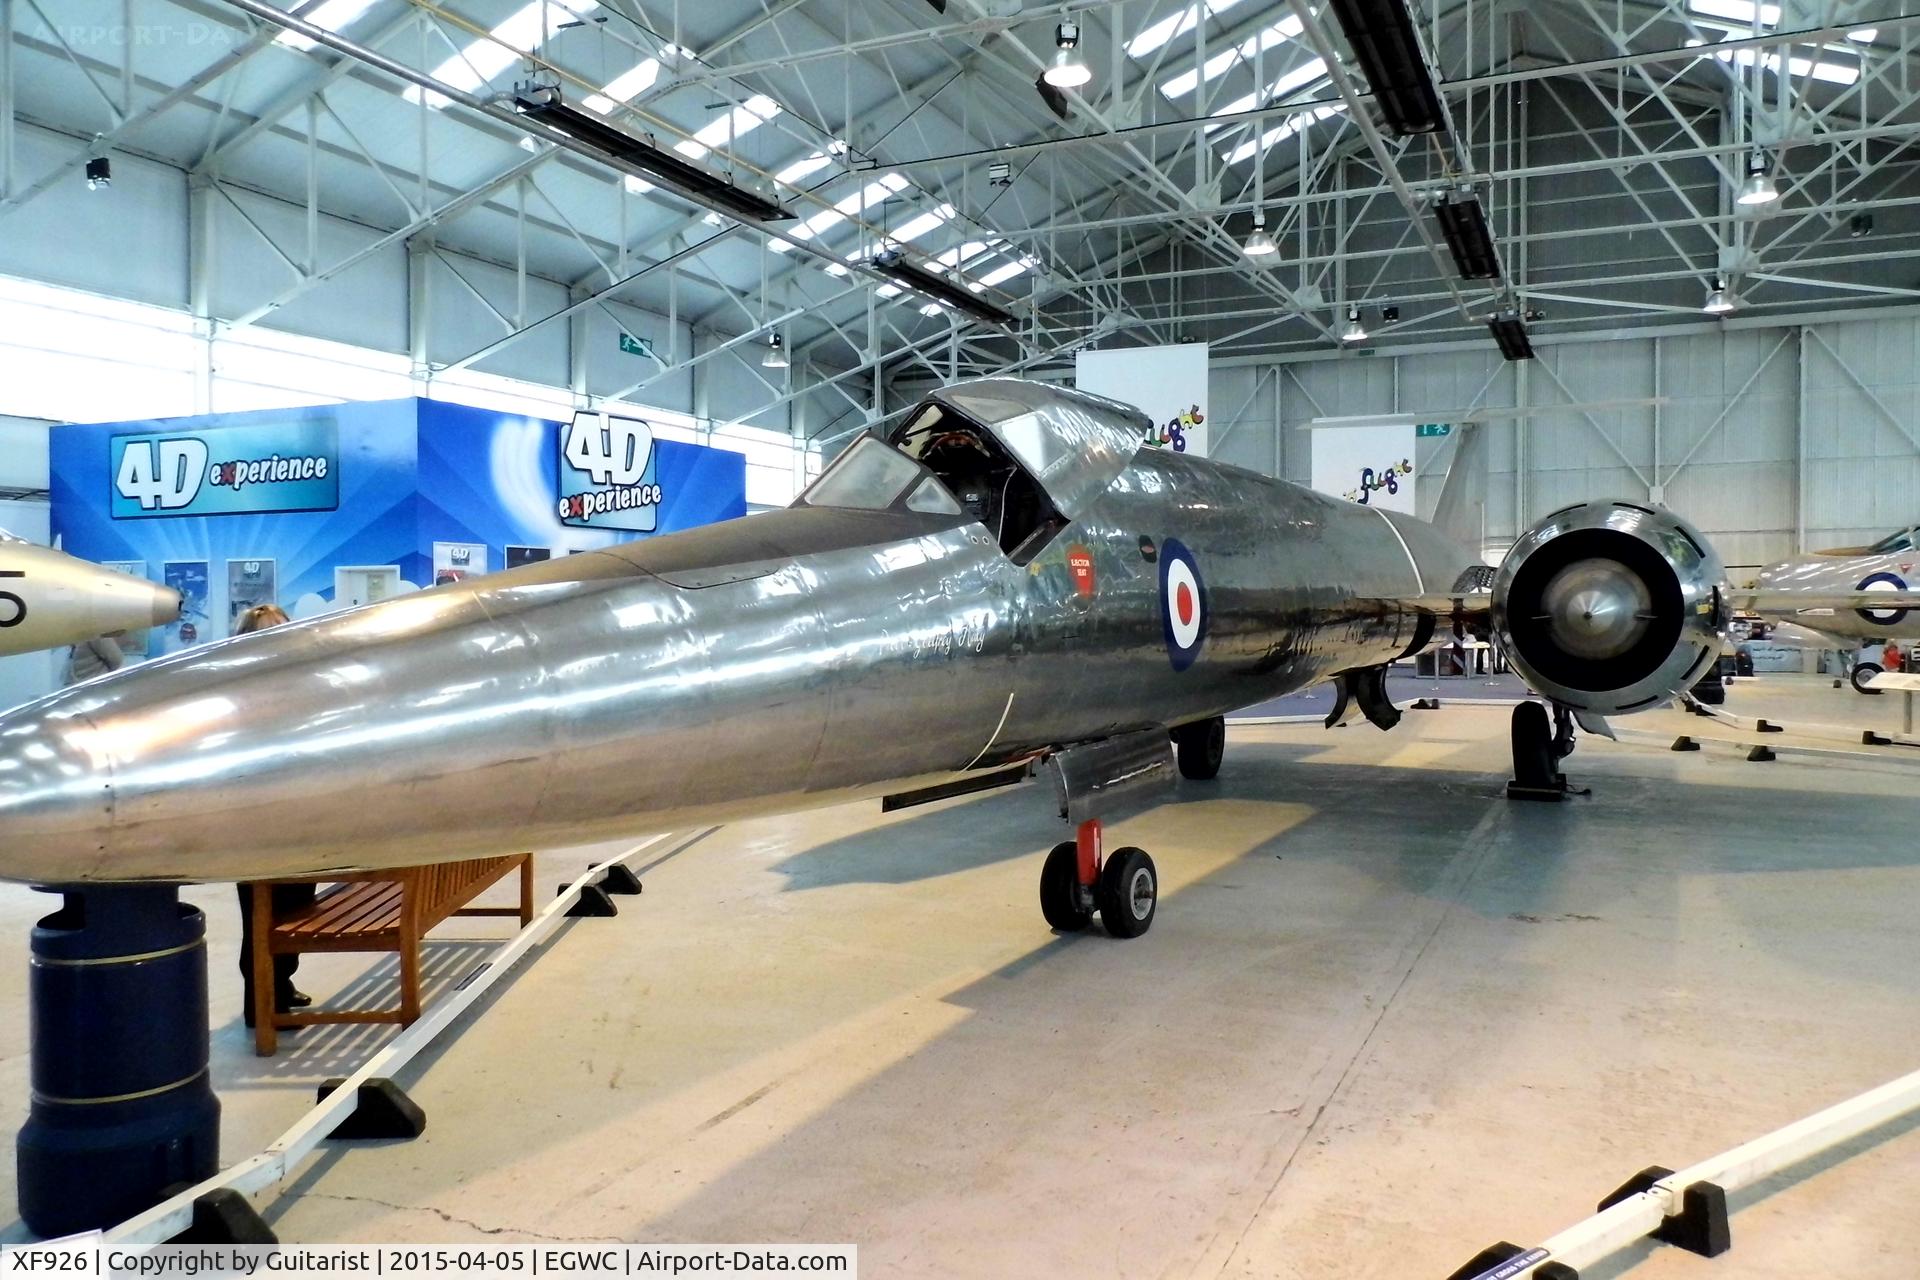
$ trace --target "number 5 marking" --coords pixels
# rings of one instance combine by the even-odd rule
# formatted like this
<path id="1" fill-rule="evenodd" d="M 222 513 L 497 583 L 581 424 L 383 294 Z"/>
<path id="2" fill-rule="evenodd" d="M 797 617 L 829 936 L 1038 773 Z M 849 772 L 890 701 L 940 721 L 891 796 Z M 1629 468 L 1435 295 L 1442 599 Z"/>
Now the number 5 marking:
<path id="1" fill-rule="evenodd" d="M 0 629 L 12 628 L 25 622 L 28 612 L 27 604 L 21 596 L 11 591 L 0 591 Z M 26 576 L 23 571 L 0 571 L 0 579 L 22 578 Z M 6 606 L 11 606 L 11 616 L 5 616 Z"/>

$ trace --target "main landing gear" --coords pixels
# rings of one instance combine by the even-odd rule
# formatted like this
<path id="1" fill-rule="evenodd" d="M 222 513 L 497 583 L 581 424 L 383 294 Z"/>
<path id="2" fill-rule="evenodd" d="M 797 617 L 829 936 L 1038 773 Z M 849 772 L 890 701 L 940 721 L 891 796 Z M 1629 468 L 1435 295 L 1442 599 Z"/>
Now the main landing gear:
<path id="1" fill-rule="evenodd" d="M 1059 932 L 1077 932 L 1088 928 L 1097 909 L 1108 933 L 1117 938 L 1133 938 L 1145 933 L 1152 925 L 1157 903 L 1157 872 L 1152 858 L 1141 849 L 1125 846 L 1102 859 L 1102 821 L 1092 818 L 1077 825 L 1075 840 L 1057 844 L 1044 862 L 1040 888 L 1041 907 L 1047 923 Z"/>
<path id="2" fill-rule="evenodd" d="M 1511 740 L 1514 776 L 1505 790 L 1509 799 L 1561 802 L 1572 790 L 1563 774 L 1557 770 L 1558 762 L 1574 750 L 1573 718 L 1566 708 L 1555 705 L 1550 719 L 1547 707 L 1530 699 L 1515 706 L 1511 722 Z"/>
<path id="3" fill-rule="evenodd" d="M 1182 777 L 1192 780 L 1212 780 L 1217 776 L 1223 760 L 1226 732 L 1225 717 L 1214 717 L 1174 728 L 1170 735 L 1176 751 L 1178 769 Z"/>

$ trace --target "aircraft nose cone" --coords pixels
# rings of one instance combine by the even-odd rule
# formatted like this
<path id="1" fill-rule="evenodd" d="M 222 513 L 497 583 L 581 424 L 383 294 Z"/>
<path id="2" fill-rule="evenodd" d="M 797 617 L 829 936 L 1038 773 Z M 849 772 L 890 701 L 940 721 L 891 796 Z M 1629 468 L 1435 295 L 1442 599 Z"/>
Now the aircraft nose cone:
<path id="1" fill-rule="evenodd" d="M 45 883 L 61 883 L 87 878 L 96 872 L 105 856 L 112 801 L 111 774 L 85 745 L 86 722 L 76 714 L 62 711 L 42 712 L 43 702 L 0 717 L 0 878 Z"/>
<path id="2" fill-rule="evenodd" d="M 1568 653 L 1589 660 L 1605 660 L 1628 652 L 1645 634 L 1651 601 L 1644 583 L 1630 569 L 1616 561 L 1596 558 L 1574 562 L 1560 571 L 1548 584 L 1542 599 L 1557 644 Z"/>
<path id="3" fill-rule="evenodd" d="M 172 622 L 179 618 L 183 604 L 183 597 L 179 591 L 169 587 L 155 586 L 153 590 L 151 625 L 162 626 Z"/>

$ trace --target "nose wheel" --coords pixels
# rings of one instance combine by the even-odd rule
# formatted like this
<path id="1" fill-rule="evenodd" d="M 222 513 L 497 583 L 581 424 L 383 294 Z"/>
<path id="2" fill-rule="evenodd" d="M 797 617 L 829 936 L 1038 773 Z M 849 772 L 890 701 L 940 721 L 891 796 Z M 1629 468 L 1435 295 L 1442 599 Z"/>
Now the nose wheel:
<path id="1" fill-rule="evenodd" d="M 1108 933 L 1115 938 L 1135 938 L 1150 929 L 1156 911 L 1158 891 L 1157 869 L 1150 855 L 1136 847 L 1123 847 L 1104 859 L 1101 854 L 1102 824 L 1098 819 L 1080 823 L 1075 840 L 1059 843 L 1050 852 L 1042 868 L 1040 895 L 1043 917 L 1059 933 L 1086 930 L 1097 910 Z"/>

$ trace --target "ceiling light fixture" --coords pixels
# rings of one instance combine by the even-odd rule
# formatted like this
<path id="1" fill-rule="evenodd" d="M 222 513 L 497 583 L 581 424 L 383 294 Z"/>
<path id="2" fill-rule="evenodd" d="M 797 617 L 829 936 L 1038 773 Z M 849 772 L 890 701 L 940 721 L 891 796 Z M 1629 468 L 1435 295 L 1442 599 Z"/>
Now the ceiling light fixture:
<path id="1" fill-rule="evenodd" d="M 1341 334 L 1341 342 L 1350 344 L 1362 342 L 1368 338 L 1368 333 L 1362 322 L 1359 307 L 1349 307 L 1346 325 Z"/>
<path id="2" fill-rule="evenodd" d="M 1447 117 L 1406 0 L 1330 0 L 1332 10 L 1349 43 L 1388 130 L 1399 136 L 1444 131 Z"/>
<path id="3" fill-rule="evenodd" d="M 736 217 L 763 222 L 791 220 L 795 216 L 775 202 L 745 188 L 735 186 L 730 177 L 695 164 L 616 127 L 599 116 L 578 110 L 563 99 L 557 86 L 530 86 L 517 90 L 514 103 L 522 114 L 605 154 L 617 162 L 640 169 L 681 192 L 720 206 Z"/>
<path id="4" fill-rule="evenodd" d="M 1243 246 L 1243 251 L 1247 257 L 1258 257 L 1271 255 L 1277 253 L 1277 245 L 1265 227 L 1264 218 L 1257 214 L 1254 225 Z"/>
<path id="5" fill-rule="evenodd" d="M 87 159 L 84 172 L 88 190 L 94 191 L 111 186 L 112 177 L 110 159 L 103 155 Z"/>
<path id="6" fill-rule="evenodd" d="M 1732 312 L 1737 305 L 1735 300 L 1723 281 L 1716 277 L 1702 307 L 1703 312 L 1712 315 L 1722 315 Z"/>
<path id="7" fill-rule="evenodd" d="M 1488 328 L 1504 358 L 1509 361 L 1519 361 L 1533 359 L 1534 352 L 1524 320 L 1517 312 L 1510 310 L 1498 313 L 1489 319 Z"/>
<path id="8" fill-rule="evenodd" d="M 1777 202 L 1780 198 L 1780 193 L 1769 172 L 1766 157 L 1756 152 L 1748 162 L 1747 175 L 1738 192 L 1737 203 L 1747 207 L 1757 207 Z"/>
<path id="9" fill-rule="evenodd" d="M 1046 83 L 1059 88 L 1077 88 L 1088 84 L 1092 78 L 1092 70 L 1078 50 L 1080 31 L 1078 24 L 1073 22 L 1060 22 L 1056 28 L 1057 51 L 1042 77 Z"/>
<path id="10" fill-rule="evenodd" d="M 761 362 L 762 368 L 773 369 L 788 369 L 790 363 L 785 351 L 783 341 L 779 334 L 775 333 L 770 337 L 766 351 Z"/>

